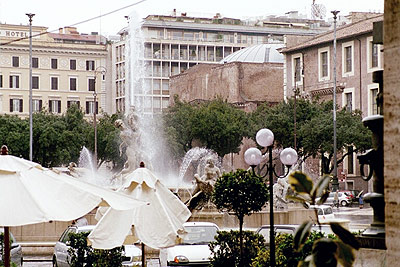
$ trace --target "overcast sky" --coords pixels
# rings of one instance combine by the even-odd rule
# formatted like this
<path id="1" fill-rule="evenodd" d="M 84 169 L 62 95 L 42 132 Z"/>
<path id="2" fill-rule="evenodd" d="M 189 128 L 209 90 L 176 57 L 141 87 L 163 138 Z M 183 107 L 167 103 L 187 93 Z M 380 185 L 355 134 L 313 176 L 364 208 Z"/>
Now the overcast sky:
<path id="1" fill-rule="evenodd" d="M 189 0 L 87 0 L 69 0 L 65 1 L 49 0 L 0 0 L 0 22 L 10 24 L 28 24 L 26 13 L 34 13 L 33 25 L 40 26 L 45 26 L 52 30 L 65 26 L 74 24 L 121 8 L 142 1 L 138 4 L 93 21 L 77 25 L 78 31 L 84 33 L 99 32 L 105 35 L 115 34 L 126 25 L 125 16 L 135 11 L 139 16 L 144 17 L 150 14 L 170 14 L 174 7 L 178 13 L 187 12 L 187 16 L 211 16 L 217 12 L 226 17 L 241 18 L 270 15 L 283 15 L 289 11 L 297 11 L 310 17 L 312 0 L 245 0 L 201 0 L 197 1 Z M 384 0 L 315 0 L 315 3 L 324 5 L 327 19 L 332 17 L 331 10 L 340 10 L 340 15 L 346 15 L 352 11 L 366 11 L 383 12 L 383 6 Z"/>

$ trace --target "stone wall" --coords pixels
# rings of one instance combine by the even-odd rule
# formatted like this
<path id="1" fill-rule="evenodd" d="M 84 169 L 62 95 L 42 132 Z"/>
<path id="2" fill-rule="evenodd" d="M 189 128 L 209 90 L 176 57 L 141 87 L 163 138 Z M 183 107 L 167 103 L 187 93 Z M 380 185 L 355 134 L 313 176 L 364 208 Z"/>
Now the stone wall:
<path id="1" fill-rule="evenodd" d="M 386 204 L 385 211 L 386 228 L 387 266 L 397 266 L 400 258 L 400 198 L 400 159 L 399 155 L 400 147 L 400 88 L 399 80 L 400 68 L 400 0 L 385 0 L 384 35 L 384 55 L 385 59 L 384 68 L 384 161 L 385 189 L 385 200 Z"/>
<path id="2" fill-rule="evenodd" d="M 225 99 L 230 103 L 267 102 L 277 103 L 283 100 L 283 64 L 279 63 L 251 63 L 235 62 L 224 64 L 200 64 L 193 67 L 181 74 L 170 77 L 170 95 L 179 95 L 180 99 L 188 102 L 196 100 L 211 100 L 218 97 Z"/>

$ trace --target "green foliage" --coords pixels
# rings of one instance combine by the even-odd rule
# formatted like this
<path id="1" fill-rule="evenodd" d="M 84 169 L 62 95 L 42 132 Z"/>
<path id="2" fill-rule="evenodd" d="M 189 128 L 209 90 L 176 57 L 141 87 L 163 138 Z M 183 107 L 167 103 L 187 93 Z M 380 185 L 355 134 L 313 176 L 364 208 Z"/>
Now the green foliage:
<path id="1" fill-rule="evenodd" d="M 267 201 L 269 196 L 268 189 L 262 178 L 252 174 L 252 172 L 240 169 L 239 169 L 234 172 L 225 173 L 216 181 L 212 197 L 213 202 L 219 210 L 223 211 L 234 212 L 240 222 L 245 215 L 249 215 L 253 212 L 260 211 Z"/>
<path id="2" fill-rule="evenodd" d="M 233 152 L 238 152 L 242 139 L 247 133 L 247 116 L 245 112 L 234 107 L 225 101 L 218 99 L 208 102 L 197 104 L 192 104 L 179 101 L 177 97 L 175 99 L 175 105 L 169 107 L 164 117 L 165 132 L 167 136 L 167 140 L 175 157 L 181 157 L 187 151 L 192 148 L 192 142 L 196 140 L 206 147 L 215 151 L 218 155 L 222 157 L 226 154 Z"/>
<path id="3" fill-rule="evenodd" d="M 240 248 L 239 243 L 240 235 L 239 231 L 235 231 L 231 230 L 230 232 L 224 231 L 219 231 L 216 237 L 216 241 L 210 243 L 209 247 L 212 252 L 212 255 L 210 260 L 211 264 L 210 265 L 214 267 L 239 266 L 240 258 Z M 243 249 L 242 266 L 250 266 L 252 259 L 256 257 L 260 249 L 264 247 L 264 239 L 262 236 L 250 231 L 243 231 Z"/>
<path id="4" fill-rule="evenodd" d="M 312 231 L 309 236 L 304 245 L 300 251 L 296 251 L 293 245 L 294 243 L 294 239 L 293 235 L 284 233 L 278 233 L 275 238 L 276 250 L 276 266 L 287 267 L 294 267 L 298 266 L 298 263 L 306 259 L 310 255 L 312 251 L 313 243 L 318 240 L 326 237 L 322 232 Z M 260 267 L 269 266 L 270 264 L 269 260 L 270 252 L 268 248 L 265 248 L 260 250 L 256 257 L 252 260 L 252 267 Z"/>
<path id="5" fill-rule="evenodd" d="M 340 225 L 340 224 L 331 222 L 330 225 L 333 232 L 338 236 L 339 240 L 323 239 L 313 242 L 312 254 L 308 256 L 305 260 L 300 263 L 300 266 L 337 266 L 338 261 L 344 266 L 352 266 L 355 259 L 353 249 L 359 250 L 360 246 L 354 235 Z M 311 179 L 305 174 L 300 172 L 294 172 L 289 177 L 289 183 L 295 192 L 303 195 L 301 198 L 292 198 L 295 200 L 303 202 L 308 201 L 312 204 L 315 204 L 315 198 L 321 196 L 321 201 L 317 204 L 322 204 L 326 199 L 328 192 L 326 188 L 328 184 L 329 176 L 324 177 L 315 185 L 313 184 Z M 311 227 L 311 222 L 306 221 L 297 229 L 294 239 L 294 247 L 297 251 L 306 244 Z M 314 211 L 319 224 L 317 210 Z M 312 190 L 308 190 L 311 186 Z"/>
<path id="6" fill-rule="evenodd" d="M 320 156 L 322 159 L 322 165 L 321 172 L 326 175 L 332 171 L 333 143 L 333 132 L 332 101 L 324 102 L 309 101 L 304 99 L 298 99 L 296 102 L 296 142 L 298 155 L 304 159 L 313 156 Z M 292 99 L 274 106 L 263 105 L 251 114 L 250 138 L 254 138 L 258 129 L 265 128 L 273 129 L 275 140 L 275 145 L 279 147 L 294 147 L 294 100 Z M 371 147 L 371 134 L 369 130 L 363 126 L 362 122 L 361 111 L 355 111 L 349 112 L 345 109 L 337 111 L 337 150 L 340 151 L 350 146 L 354 146 L 354 152 L 363 151 Z M 343 154 L 338 159 L 338 163 L 343 161 L 347 154 Z"/>
<path id="7" fill-rule="evenodd" d="M 119 247 L 108 250 L 93 249 L 87 242 L 87 237 L 89 234 L 89 232 L 83 232 L 81 233 L 70 233 L 69 237 L 70 247 L 68 250 L 69 257 L 68 262 L 71 267 L 114 267 L 122 266 L 122 259 L 123 247 Z"/>

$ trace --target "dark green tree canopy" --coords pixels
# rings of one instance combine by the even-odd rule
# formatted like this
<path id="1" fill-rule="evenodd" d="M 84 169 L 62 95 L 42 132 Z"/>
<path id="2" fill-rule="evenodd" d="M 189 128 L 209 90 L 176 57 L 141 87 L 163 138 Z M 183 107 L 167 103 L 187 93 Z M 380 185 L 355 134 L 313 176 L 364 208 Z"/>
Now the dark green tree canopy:
<path id="1" fill-rule="evenodd" d="M 165 123 L 165 130 L 168 135 L 168 139 L 173 151 L 178 155 L 183 153 L 176 152 L 182 150 L 185 152 L 192 148 L 192 141 L 198 140 L 202 145 L 215 151 L 218 155 L 222 157 L 226 154 L 233 152 L 238 152 L 242 139 L 247 133 L 247 125 L 248 121 L 246 113 L 234 107 L 222 99 L 216 99 L 212 101 L 195 104 L 191 104 L 179 101 L 177 98 L 174 106 L 170 107 L 164 117 Z"/>

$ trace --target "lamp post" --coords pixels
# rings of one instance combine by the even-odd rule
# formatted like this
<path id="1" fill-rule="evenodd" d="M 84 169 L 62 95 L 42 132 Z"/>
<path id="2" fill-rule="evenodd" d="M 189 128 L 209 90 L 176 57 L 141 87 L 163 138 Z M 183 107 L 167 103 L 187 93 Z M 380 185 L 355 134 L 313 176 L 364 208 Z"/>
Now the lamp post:
<path id="1" fill-rule="evenodd" d="M 99 73 L 103 75 L 107 72 L 106 71 L 105 67 L 101 66 L 100 66 L 95 69 L 94 84 L 93 98 L 94 104 L 93 118 L 94 128 L 94 160 L 93 158 L 96 167 L 97 169 L 97 120 L 96 115 L 98 110 L 97 99 L 96 84 L 97 74 L 99 74 Z"/>
<path id="2" fill-rule="evenodd" d="M 277 176 L 278 178 L 282 178 L 286 176 L 289 172 L 291 166 L 297 162 L 298 156 L 296 151 L 292 148 L 286 148 L 281 151 L 280 155 L 280 159 L 283 164 L 288 168 L 287 172 L 282 176 L 277 175 L 275 171 L 275 167 L 273 164 L 272 151 L 274 139 L 274 135 L 272 131 L 268 129 L 262 129 L 257 132 L 256 136 L 256 140 L 259 145 L 267 149 L 267 153 L 263 154 L 259 149 L 253 147 L 246 150 L 244 157 L 246 163 L 251 166 L 253 174 L 259 176 L 255 172 L 255 167 L 260 164 L 263 159 L 267 156 L 266 154 L 268 153 L 267 171 L 264 176 L 260 176 L 263 178 L 269 175 L 269 189 L 270 223 L 270 266 L 274 267 L 276 265 L 275 254 L 275 247 L 274 224 L 273 195 L 273 175 Z"/>
<path id="3" fill-rule="evenodd" d="M 337 172 L 337 149 L 336 118 L 336 87 L 337 89 L 336 82 L 337 79 L 336 74 L 336 27 L 337 15 L 340 11 L 335 10 L 330 12 L 334 15 L 334 34 L 333 47 L 334 51 L 333 56 L 333 84 L 334 82 L 333 89 L 333 129 L 334 133 L 333 140 L 333 162 L 334 166 L 333 170 L 332 191 L 334 192 L 339 190 L 339 186 Z"/>
<path id="4" fill-rule="evenodd" d="M 33 128 L 32 111 L 33 107 L 32 106 L 32 17 L 36 14 L 30 13 L 26 13 L 26 14 L 29 18 L 29 134 L 30 132 L 29 139 L 29 158 L 31 162 L 33 158 Z"/>

